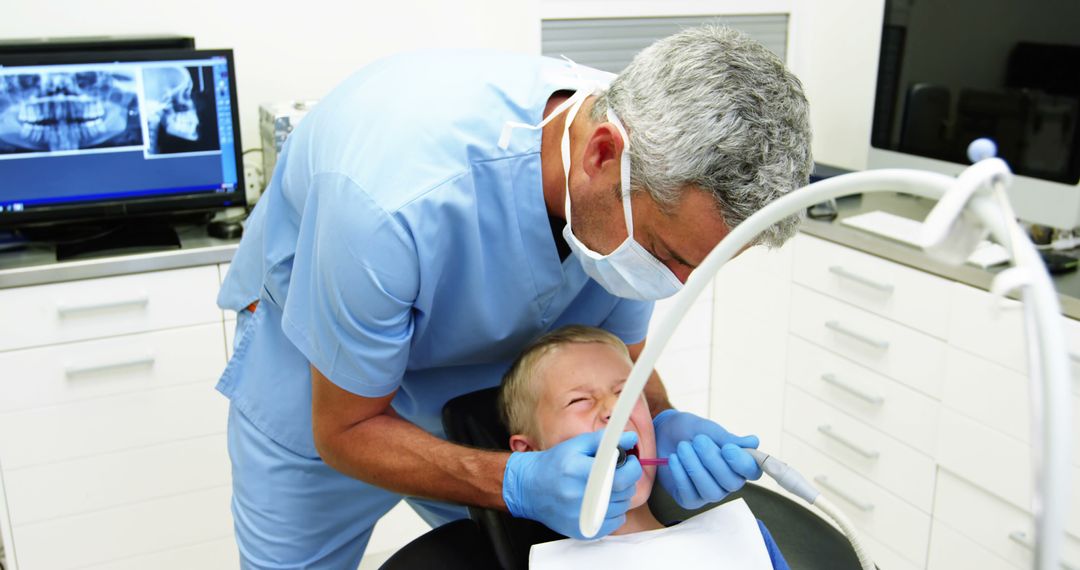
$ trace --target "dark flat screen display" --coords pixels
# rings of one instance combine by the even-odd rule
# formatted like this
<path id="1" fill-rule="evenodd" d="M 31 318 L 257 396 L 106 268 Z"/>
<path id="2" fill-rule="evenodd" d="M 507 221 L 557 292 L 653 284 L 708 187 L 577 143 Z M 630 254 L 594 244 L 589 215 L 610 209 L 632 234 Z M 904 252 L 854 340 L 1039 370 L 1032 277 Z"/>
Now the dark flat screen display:
<path id="1" fill-rule="evenodd" d="M 965 148 L 976 138 L 989 137 L 998 144 L 998 153 L 1017 174 L 1074 185 L 1080 180 L 1080 2 L 1065 0 L 886 0 L 872 136 L 873 147 L 968 165 Z"/>
<path id="2" fill-rule="evenodd" d="M 56 221 L 244 205 L 244 192 L 240 174 L 235 84 L 230 51 L 178 50 L 174 52 L 134 52 L 123 54 L 50 54 L 33 57 L 0 57 L 0 225 L 16 225 L 21 221 Z"/>

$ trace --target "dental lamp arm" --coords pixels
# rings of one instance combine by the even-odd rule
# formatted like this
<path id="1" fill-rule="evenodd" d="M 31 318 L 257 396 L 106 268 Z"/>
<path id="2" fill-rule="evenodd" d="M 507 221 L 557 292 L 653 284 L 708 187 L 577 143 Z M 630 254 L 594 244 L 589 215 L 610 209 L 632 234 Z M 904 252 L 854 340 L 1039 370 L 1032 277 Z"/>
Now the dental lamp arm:
<path id="1" fill-rule="evenodd" d="M 659 323 L 632 370 L 602 438 L 597 456 L 589 477 L 579 523 L 582 536 L 595 536 L 603 522 L 608 499 L 604 490 L 609 489 L 614 472 L 608 469 L 616 461 L 618 437 L 626 426 L 630 413 L 661 353 L 676 327 L 688 311 L 697 297 L 723 265 L 773 223 L 804 210 L 811 205 L 841 196 L 862 192 L 887 191 L 900 191 L 935 199 L 939 198 L 955 180 L 945 175 L 926 172 L 888 169 L 842 175 L 821 181 L 793 192 L 771 203 L 738 225 L 710 253 L 687 281 L 683 292 L 676 296 L 669 312 Z"/>
<path id="2" fill-rule="evenodd" d="M 958 197 L 950 197 L 942 211 L 927 218 L 927 252 L 945 258 L 958 256 L 975 242 L 970 234 L 983 235 L 984 227 L 1010 251 L 1016 266 L 999 276 L 994 290 L 1020 289 L 1024 303 L 1032 393 L 1032 415 L 1034 426 L 1036 484 L 1034 505 L 1038 543 L 1035 550 L 1035 565 L 1040 570 L 1049 570 L 1058 564 L 1069 492 L 1071 408 L 1069 368 L 1058 302 L 1050 279 L 1033 246 L 1019 228 L 1004 197 L 1002 180 L 991 180 L 996 196 L 977 190 L 986 180 L 963 175 L 958 179 L 930 172 L 886 169 L 841 175 L 807 186 L 778 199 L 740 224 L 712 251 L 693 274 L 633 368 L 600 443 L 597 459 L 590 473 L 579 522 L 583 536 L 594 536 L 603 520 L 612 473 L 602 467 L 615 459 L 618 434 L 624 429 L 632 407 L 644 387 L 647 376 L 672 333 L 697 296 L 720 267 L 768 226 L 813 204 L 849 194 L 895 190 L 938 200 L 955 186 Z M 843 516 L 820 497 L 814 501 L 835 519 Z M 988 170 L 991 160 L 981 160 L 969 171 Z M 1007 274 L 1013 283 L 1002 283 Z M 848 531 L 851 525 L 838 522 Z"/>

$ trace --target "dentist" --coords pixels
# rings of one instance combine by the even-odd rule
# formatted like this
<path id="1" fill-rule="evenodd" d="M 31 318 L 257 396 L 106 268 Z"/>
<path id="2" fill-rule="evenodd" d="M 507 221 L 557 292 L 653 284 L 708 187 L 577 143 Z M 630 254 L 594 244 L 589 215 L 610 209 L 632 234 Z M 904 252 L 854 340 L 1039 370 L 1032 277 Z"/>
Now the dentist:
<path id="1" fill-rule="evenodd" d="M 424 52 L 395 56 L 366 66 L 325 97 L 290 136 L 265 194 L 254 210 L 219 297 L 220 307 L 238 312 L 236 350 L 217 387 L 230 399 L 228 443 L 233 469 L 233 515 L 244 568 L 356 568 L 378 519 L 403 498 L 432 526 L 467 516 L 463 504 L 499 509 L 542 522 L 563 535 L 577 536 L 577 514 L 600 433 L 581 435 L 546 451 L 508 453 L 467 448 L 444 441 L 440 420 L 442 404 L 458 395 L 495 385 L 524 345 L 546 331 L 571 323 L 602 327 L 626 341 L 634 358 L 642 351 L 653 301 L 674 294 L 711 249 L 738 223 L 777 197 L 806 183 L 811 163 L 807 105 L 800 84 L 776 56 L 738 32 L 711 26 L 686 30 L 644 49 L 618 77 L 549 58 L 477 51 Z M 692 508 L 721 499 L 761 473 L 743 448 L 757 446 L 756 437 L 736 437 L 709 420 L 673 409 L 655 372 L 646 389 L 657 435 L 658 455 L 673 458 L 658 480 L 681 505 Z M 617 476 L 602 535 L 620 526 L 641 468 L 634 459 Z M 763 234 L 762 243 L 776 247 L 793 234 L 799 219 L 788 219 Z"/>

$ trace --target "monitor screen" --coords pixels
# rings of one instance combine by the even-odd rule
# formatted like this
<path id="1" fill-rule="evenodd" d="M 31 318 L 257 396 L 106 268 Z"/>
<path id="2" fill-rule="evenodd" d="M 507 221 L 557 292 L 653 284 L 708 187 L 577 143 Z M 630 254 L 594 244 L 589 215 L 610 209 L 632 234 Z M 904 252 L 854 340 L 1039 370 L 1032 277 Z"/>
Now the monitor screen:
<path id="1" fill-rule="evenodd" d="M 973 140 L 986 136 L 996 142 L 999 155 L 1018 176 L 1009 195 L 1022 220 L 1068 229 L 1080 224 L 1080 105 L 1080 2 L 1053 0 L 957 0 L 943 1 L 885 0 L 869 158 L 870 168 L 905 167 L 935 170 L 950 174 L 969 164 L 966 149 Z"/>
<path id="2" fill-rule="evenodd" d="M 0 56 L 0 226 L 108 218 L 142 214 L 172 214 L 244 204 L 235 79 L 230 50 L 177 50 L 116 53 L 83 52 L 29 56 Z"/>

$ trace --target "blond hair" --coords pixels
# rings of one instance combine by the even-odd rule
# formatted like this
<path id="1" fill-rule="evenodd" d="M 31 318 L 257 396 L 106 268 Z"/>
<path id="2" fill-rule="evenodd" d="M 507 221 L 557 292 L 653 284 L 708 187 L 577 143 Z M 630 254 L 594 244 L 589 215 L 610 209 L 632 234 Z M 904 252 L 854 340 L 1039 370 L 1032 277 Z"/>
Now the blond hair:
<path id="1" fill-rule="evenodd" d="M 511 434 L 522 434 L 533 437 L 537 436 L 535 422 L 535 414 L 537 403 L 537 392 L 533 381 L 543 359 L 565 345 L 577 343 L 600 343 L 609 345 L 630 360 L 629 351 L 621 339 L 609 332 L 599 328 L 581 325 L 568 325 L 547 333 L 536 340 L 521 353 L 503 377 L 498 396 L 498 406 L 501 419 Z"/>

